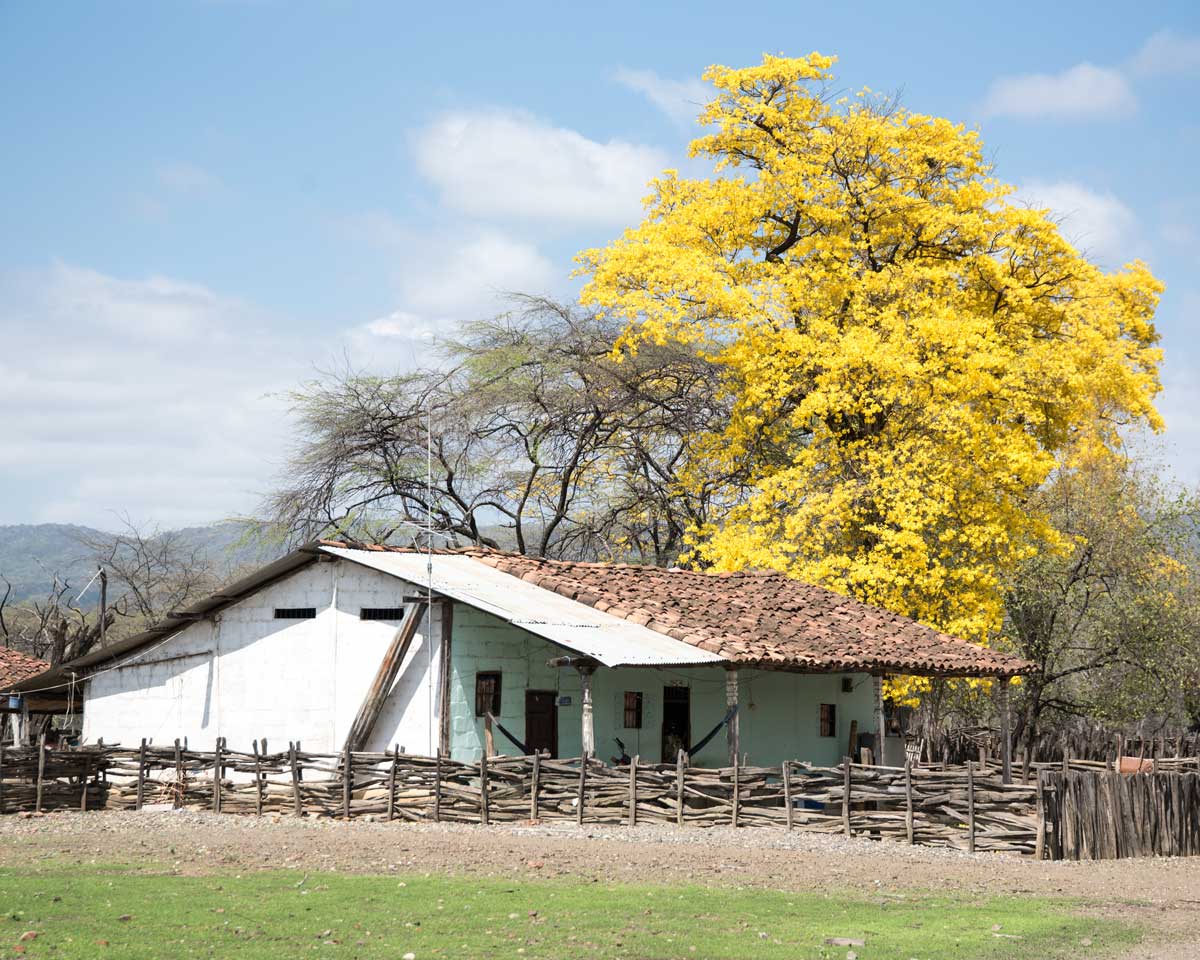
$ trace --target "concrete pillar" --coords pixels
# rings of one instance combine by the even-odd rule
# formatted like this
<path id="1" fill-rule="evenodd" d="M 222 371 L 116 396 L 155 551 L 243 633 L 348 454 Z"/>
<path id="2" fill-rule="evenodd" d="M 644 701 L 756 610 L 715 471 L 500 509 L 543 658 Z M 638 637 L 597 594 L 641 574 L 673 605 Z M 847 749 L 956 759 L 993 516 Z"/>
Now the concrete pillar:
<path id="1" fill-rule="evenodd" d="M 727 741 L 729 766 L 735 766 L 740 753 L 739 724 L 739 712 L 734 713 L 727 724 Z M 739 702 L 739 677 L 737 668 L 731 668 L 726 670 L 726 701 L 727 711 L 737 706 Z"/>
<path id="2" fill-rule="evenodd" d="M 590 666 L 582 666 L 578 668 L 580 675 L 581 689 L 582 749 L 585 755 L 590 757 L 595 755 L 595 739 L 591 682 L 594 668 Z"/>
<path id="3" fill-rule="evenodd" d="M 883 693 L 883 678 L 881 674 L 873 674 L 873 693 L 875 740 L 874 761 L 876 765 L 884 765 L 885 734 L 886 736 Z"/>

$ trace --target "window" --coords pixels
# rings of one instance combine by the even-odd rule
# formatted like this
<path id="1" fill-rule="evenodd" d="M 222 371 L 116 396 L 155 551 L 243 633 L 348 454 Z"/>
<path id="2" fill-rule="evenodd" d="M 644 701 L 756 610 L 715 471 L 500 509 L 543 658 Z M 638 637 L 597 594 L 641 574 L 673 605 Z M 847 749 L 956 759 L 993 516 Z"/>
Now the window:
<path id="1" fill-rule="evenodd" d="M 837 737 L 836 709 L 836 705 L 832 704 L 821 704 L 819 718 L 819 735 L 822 737 Z"/>
<path id="2" fill-rule="evenodd" d="M 854 686 L 852 677 L 847 676 L 841 678 L 841 692 L 844 694 L 849 694 L 853 692 Z"/>
<path id="3" fill-rule="evenodd" d="M 274 608 L 274 619 L 311 619 L 316 617 L 316 607 L 306 607 L 304 608 Z"/>
<path id="4" fill-rule="evenodd" d="M 360 613 L 360 620 L 387 621 L 399 621 L 403 619 L 404 615 L 404 611 L 403 607 L 381 607 L 377 608 L 361 608 Z"/>
<path id="5" fill-rule="evenodd" d="M 643 696 L 642 692 L 626 691 L 624 695 L 624 721 L 623 726 L 627 729 L 640 729 L 643 724 Z"/>
<path id="6" fill-rule="evenodd" d="M 476 674 L 475 699 L 475 715 L 480 718 L 490 712 L 497 717 L 501 714 L 501 674 L 497 672 L 481 672 Z"/>

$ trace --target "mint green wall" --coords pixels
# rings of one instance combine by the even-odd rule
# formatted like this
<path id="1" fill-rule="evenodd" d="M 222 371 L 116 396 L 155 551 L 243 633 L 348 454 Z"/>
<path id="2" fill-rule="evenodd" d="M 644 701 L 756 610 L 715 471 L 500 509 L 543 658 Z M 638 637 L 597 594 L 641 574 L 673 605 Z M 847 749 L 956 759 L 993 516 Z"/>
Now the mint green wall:
<path id="1" fill-rule="evenodd" d="M 558 708 L 559 757 L 569 757 L 581 754 L 580 680 L 576 670 L 550 668 L 546 661 L 567 652 L 487 614 L 461 604 L 455 604 L 450 687 L 452 757 L 465 761 L 476 762 L 483 750 L 483 720 L 474 716 L 475 674 L 483 670 L 502 673 L 501 722 L 520 739 L 524 739 L 525 689 L 553 690 L 572 701 Z M 854 691 L 841 693 L 842 674 L 810 675 L 743 669 L 739 671 L 740 747 L 754 764 L 776 764 L 785 759 L 808 760 L 821 765 L 835 764 L 846 751 L 851 721 L 857 720 L 861 732 L 873 730 L 872 687 L 869 675 L 853 674 Z M 597 756 L 606 761 L 619 754 L 613 737 L 620 736 L 628 752 L 652 763 L 660 760 L 663 687 L 676 684 L 690 686 L 692 737 L 699 740 L 725 715 L 725 668 L 702 668 L 599 668 L 592 681 Z M 623 697 L 626 690 L 643 692 L 643 725 L 641 729 L 623 730 Z M 728 762 L 725 732 L 721 731 L 692 761 L 701 766 L 723 766 Z M 837 737 L 818 737 L 820 703 L 837 704 Z M 498 753 L 517 754 L 518 750 L 497 730 L 494 743 Z"/>

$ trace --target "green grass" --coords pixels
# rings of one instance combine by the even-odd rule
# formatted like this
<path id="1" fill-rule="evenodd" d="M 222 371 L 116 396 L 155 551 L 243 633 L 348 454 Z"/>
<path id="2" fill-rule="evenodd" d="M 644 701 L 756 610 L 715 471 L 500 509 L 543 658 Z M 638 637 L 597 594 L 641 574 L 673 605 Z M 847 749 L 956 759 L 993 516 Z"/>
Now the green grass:
<path id="1" fill-rule="evenodd" d="M 850 895 L 688 887 L 611 885 L 568 880 L 525 882 L 441 876 L 359 876 L 273 872 L 189 877 L 124 868 L 54 867 L 0 870 L 0 957 L 121 958 L 365 958 L 497 957 L 525 960 L 569 958 L 844 958 L 853 950 L 860 960 L 966 960 L 1104 956 L 1139 939 L 1134 927 L 1081 915 L 1077 904 L 1043 899 Z M 864 939 L 865 946 L 825 946 L 826 937 Z M 36 939 L 19 940 L 25 931 L 37 931 Z"/>

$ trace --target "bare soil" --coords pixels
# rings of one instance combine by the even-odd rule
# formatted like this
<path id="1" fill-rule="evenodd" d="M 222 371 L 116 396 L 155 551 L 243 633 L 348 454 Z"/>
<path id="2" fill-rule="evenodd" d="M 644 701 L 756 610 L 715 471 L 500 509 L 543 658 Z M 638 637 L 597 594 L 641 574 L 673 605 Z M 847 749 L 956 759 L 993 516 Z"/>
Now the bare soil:
<path id="1" fill-rule="evenodd" d="M 1011 856 L 978 854 L 816 834 L 759 829 L 584 826 L 558 823 L 480 826 L 224 816 L 189 811 L 52 813 L 41 817 L 0 817 L 0 867 L 26 866 L 47 860 L 72 863 L 121 864 L 193 874 L 264 869 L 366 873 L 447 873 L 472 876 L 573 878 L 603 882 L 692 884 L 798 890 L 843 890 L 897 898 L 928 892 L 1049 896 L 1085 900 L 1088 910 L 1129 920 L 1154 931 L 1154 942 L 1129 956 L 1157 960 L 1200 959 L 1200 858 L 1075 862 L 1035 862 Z"/>

